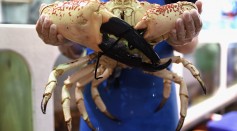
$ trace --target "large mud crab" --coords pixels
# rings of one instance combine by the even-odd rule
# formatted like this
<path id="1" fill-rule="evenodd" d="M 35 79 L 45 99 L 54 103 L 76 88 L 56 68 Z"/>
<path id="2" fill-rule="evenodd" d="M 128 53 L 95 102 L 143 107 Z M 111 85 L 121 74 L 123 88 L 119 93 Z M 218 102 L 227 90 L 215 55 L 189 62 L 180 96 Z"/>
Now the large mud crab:
<path id="1" fill-rule="evenodd" d="M 172 81 L 180 85 L 180 94 L 181 104 L 180 119 L 176 130 L 180 130 L 183 124 L 186 115 L 188 104 L 188 94 L 186 85 L 183 78 L 165 68 L 171 63 L 182 63 L 192 74 L 199 82 L 203 88 L 204 92 L 206 92 L 203 81 L 201 79 L 198 70 L 188 61 L 178 56 L 174 56 L 170 58 L 160 59 L 153 49 L 156 43 L 166 39 L 169 37 L 168 33 L 172 29 L 177 18 L 181 17 L 184 11 L 198 8 L 194 4 L 189 2 L 180 2 L 161 6 L 157 4 L 151 4 L 147 2 L 140 2 L 136 0 L 111 0 L 108 2 L 104 3 L 97 0 L 73 0 L 75 1 L 56 2 L 40 8 L 40 13 L 48 16 L 53 23 L 57 25 L 59 33 L 61 33 L 65 38 L 85 46 L 94 50 L 96 52 L 68 63 L 57 66 L 51 73 L 43 95 L 42 106 L 43 113 L 45 113 L 47 104 L 57 83 L 57 77 L 61 75 L 65 72 L 71 69 L 80 66 L 84 65 L 80 70 L 66 79 L 62 88 L 62 105 L 68 130 L 71 130 L 70 95 L 68 90 L 76 82 L 76 89 L 75 94 L 79 111 L 83 118 L 92 129 L 95 129 L 90 121 L 84 103 L 82 90 L 84 86 L 90 82 L 92 87 L 91 90 L 92 96 L 96 105 L 105 115 L 114 120 L 116 119 L 113 115 L 109 113 L 100 96 L 97 86 L 111 75 L 113 71 L 116 67 L 129 68 L 141 68 L 144 72 L 164 79 L 164 87 L 163 100 L 157 108 L 156 111 L 162 108 L 169 96 Z M 151 38 L 153 33 L 159 34 L 159 38 Z M 149 36 L 152 41 L 145 41 Z M 135 26 L 137 30 L 134 29 Z"/>

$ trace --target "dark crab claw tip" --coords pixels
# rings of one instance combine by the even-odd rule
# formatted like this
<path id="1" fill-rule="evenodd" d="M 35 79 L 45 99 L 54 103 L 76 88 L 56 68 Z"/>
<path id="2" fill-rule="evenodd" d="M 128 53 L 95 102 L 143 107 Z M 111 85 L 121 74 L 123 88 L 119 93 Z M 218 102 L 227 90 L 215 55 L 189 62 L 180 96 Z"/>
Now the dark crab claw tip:
<path id="1" fill-rule="evenodd" d="M 41 102 L 41 110 L 43 114 L 46 114 L 47 101 L 44 97 Z"/>
<path id="2" fill-rule="evenodd" d="M 162 106 L 163 108 L 165 104 L 167 100 L 168 99 L 163 99 L 156 109 L 155 108 L 155 112 L 158 112 L 161 108 L 162 110 Z"/>
<path id="3" fill-rule="evenodd" d="M 207 94 L 207 89 L 203 82 L 200 82 L 202 89 L 205 95 Z"/>
<path id="4" fill-rule="evenodd" d="M 146 31 L 146 29 L 138 29 L 137 31 L 141 36 L 145 36 L 144 35 Z"/>
<path id="5" fill-rule="evenodd" d="M 207 94 L 207 89 L 204 83 L 200 77 L 199 75 L 197 78 L 196 76 L 196 78 L 201 86 L 202 89 L 205 95 Z"/>
<path id="6" fill-rule="evenodd" d="M 202 86 L 202 89 L 205 95 L 207 94 L 207 90 L 205 86 Z"/>
<path id="7" fill-rule="evenodd" d="M 116 118 L 111 119 L 116 122 L 120 122 L 122 121 Z"/>
<path id="8" fill-rule="evenodd" d="M 162 70 L 166 68 L 172 63 L 172 59 L 169 59 L 167 62 L 161 65 L 158 65 L 157 68 L 158 70 Z"/>
<path id="9" fill-rule="evenodd" d="M 162 70 L 166 68 L 171 64 L 172 60 L 170 58 L 167 62 L 161 65 L 155 64 L 156 63 L 152 64 L 148 63 L 143 63 L 142 65 L 142 69 L 146 71 L 154 72 L 160 70 Z"/>
<path id="10" fill-rule="evenodd" d="M 107 117 L 116 122 L 120 122 L 120 120 L 113 116 L 110 112 L 106 111 L 104 112 L 103 112 Z"/>
<path id="11" fill-rule="evenodd" d="M 180 131 L 183 125 L 185 118 L 184 116 L 181 116 L 178 124 L 176 128 L 176 131 Z"/>

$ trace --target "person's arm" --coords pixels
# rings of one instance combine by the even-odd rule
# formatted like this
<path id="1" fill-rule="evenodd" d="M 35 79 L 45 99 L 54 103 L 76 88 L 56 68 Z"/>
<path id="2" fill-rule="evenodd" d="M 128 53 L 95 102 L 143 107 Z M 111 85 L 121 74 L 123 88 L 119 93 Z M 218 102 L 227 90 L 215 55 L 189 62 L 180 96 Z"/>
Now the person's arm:
<path id="1" fill-rule="evenodd" d="M 65 56 L 71 59 L 76 59 L 80 57 L 83 53 L 83 50 L 86 48 L 76 43 L 73 44 L 69 45 L 59 45 L 58 47 L 61 53 Z M 71 43 L 73 43 L 72 41 Z"/>
<path id="2" fill-rule="evenodd" d="M 174 50 L 184 54 L 191 53 L 195 48 L 198 43 L 198 36 L 200 31 L 202 27 L 202 22 L 200 18 L 200 15 L 202 11 L 202 5 L 201 1 L 196 1 L 196 3 L 195 3 L 198 8 L 198 13 L 196 10 L 192 10 L 189 12 L 184 12 L 183 17 L 177 20 L 176 23 L 175 29 L 174 29 L 170 32 L 170 36 L 168 40 L 167 41 L 169 44 L 173 46 Z"/>

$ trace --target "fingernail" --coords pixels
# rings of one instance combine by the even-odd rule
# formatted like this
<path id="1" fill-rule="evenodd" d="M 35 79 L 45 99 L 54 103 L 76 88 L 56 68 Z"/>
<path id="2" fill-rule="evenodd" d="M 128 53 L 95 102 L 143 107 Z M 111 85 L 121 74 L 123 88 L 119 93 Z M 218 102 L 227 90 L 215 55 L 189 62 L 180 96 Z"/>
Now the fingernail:
<path id="1" fill-rule="evenodd" d="M 46 3 L 42 3 L 41 6 L 43 7 L 47 5 Z"/>
<path id="2" fill-rule="evenodd" d="M 59 42 L 64 44 L 65 43 L 64 38 L 60 33 L 59 35 L 58 33 L 57 38 Z"/>
<path id="3" fill-rule="evenodd" d="M 173 29 L 170 31 L 174 34 L 176 34 L 176 29 Z"/>
<path id="4" fill-rule="evenodd" d="M 53 23 L 50 27 L 53 33 L 57 32 L 56 31 L 56 25 L 54 24 Z"/>
<path id="5" fill-rule="evenodd" d="M 182 24 L 182 18 L 179 18 L 175 21 L 180 25 Z"/>

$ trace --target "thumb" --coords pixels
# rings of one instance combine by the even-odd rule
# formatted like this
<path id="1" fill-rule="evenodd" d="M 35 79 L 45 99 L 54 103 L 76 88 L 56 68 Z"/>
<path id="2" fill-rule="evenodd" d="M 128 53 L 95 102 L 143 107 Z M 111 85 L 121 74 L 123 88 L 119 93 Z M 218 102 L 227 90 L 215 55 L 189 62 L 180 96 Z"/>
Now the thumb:
<path id="1" fill-rule="evenodd" d="M 196 7 L 197 6 L 199 14 L 203 13 L 202 12 L 202 2 L 199 0 L 195 2 Z"/>
<path id="2" fill-rule="evenodd" d="M 135 30 L 145 30 L 144 38 L 147 39 L 149 35 L 149 31 L 147 30 L 149 30 L 148 25 L 148 20 L 142 20 L 138 22 L 134 27 Z"/>

